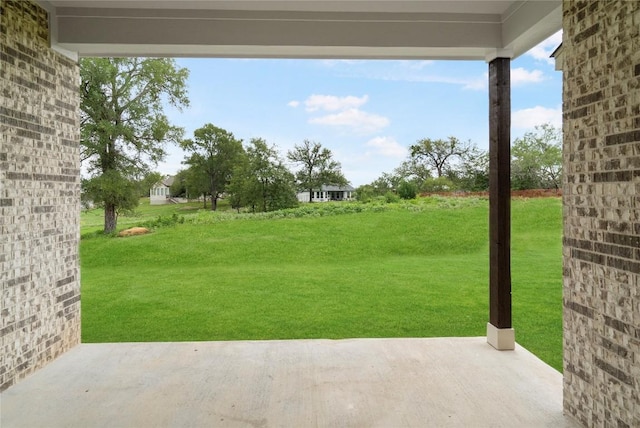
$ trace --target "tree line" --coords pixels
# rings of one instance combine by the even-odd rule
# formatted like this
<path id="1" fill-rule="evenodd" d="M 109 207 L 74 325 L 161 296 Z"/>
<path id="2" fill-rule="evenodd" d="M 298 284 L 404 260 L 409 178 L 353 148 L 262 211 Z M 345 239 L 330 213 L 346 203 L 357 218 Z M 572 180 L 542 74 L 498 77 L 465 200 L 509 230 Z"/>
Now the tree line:
<path id="1" fill-rule="evenodd" d="M 219 198 L 224 195 L 230 198 L 232 207 L 239 209 L 243 207 L 253 211 L 270 211 L 295 206 L 297 202 L 296 191 L 303 190 L 309 191 L 309 202 L 313 201 L 313 191 L 324 185 L 344 185 L 349 184 L 330 151 L 319 143 L 306 140 L 286 153 L 286 160 L 298 167 L 296 171 L 290 171 L 275 146 L 260 138 L 255 138 L 245 143 L 230 132 L 209 123 L 194 131 L 192 138 L 184 138 L 184 129 L 171 125 L 163 109 L 166 104 L 181 110 L 189 105 L 186 84 L 189 71 L 178 67 L 173 59 L 125 58 L 82 58 L 80 62 L 80 149 L 83 166 L 89 177 L 82 180 L 82 197 L 104 208 L 104 233 L 116 231 L 118 214 L 135 209 L 141 196 L 163 177 L 152 168 L 166 156 L 166 144 L 177 144 L 185 150 L 184 169 L 178 173 L 171 190 L 172 194 L 202 197 L 205 205 L 208 197 L 212 211 L 216 209 Z M 488 189 L 488 153 L 471 144 L 451 136 L 447 139 L 421 139 L 411 146 L 406 160 L 390 173 L 384 173 L 376 180 L 355 190 L 358 197 L 362 201 L 378 195 L 392 194 L 409 199 L 419 192 L 449 191 L 453 190 L 480 191 Z M 514 141 L 512 148 L 512 184 L 516 189 L 537 188 L 558 188 L 562 180 L 560 131 L 545 123 Z"/>
<path id="2" fill-rule="evenodd" d="M 384 173 L 371 183 L 358 187 L 355 192 L 361 201 L 391 193 L 409 199 L 420 193 L 460 191 L 470 192 L 487 191 L 489 187 L 489 153 L 470 142 L 462 141 L 452 136 L 447 139 L 421 139 L 409 147 L 409 153 L 406 159 L 390 173 Z M 562 182 L 562 160 L 561 131 L 550 124 L 543 124 L 513 141 L 511 148 L 511 185 L 513 190 L 540 189 L 559 189 Z"/>
<path id="3" fill-rule="evenodd" d="M 289 170 L 275 145 L 269 145 L 263 138 L 253 138 L 245 145 L 230 132 L 210 124 L 206 124 L 194 132 L 194 138 L 180 141 L 181 146 L 188 154 L 183 163 L 189 167 L 177 173 L 170 194 L 177 196 L 202 197 L 205 209 L 208 196 L 211 202 L 211 210 L 216 210 L 218 200 L 224 193 L 229 199 L 232 207 L 238 209 L 245 207 L 253 212 L 277 210 L 296 206 L 298 202 L 296 194 L 298 190 L 308 190 L 310 203 L 313 199 L 313 190 L 325 184 L 344 185 L 348 183 L 341 171 L 341 165 L 333 159 L 332 152 L 319 143 L 306 140 L 286 153 L 286 159 L 300 167 L 295 173 Z"/>
<path id="4" fill-rule="evenodd" d="M 186 168 L 178 173 L 174 189 L 175 194 L 186 194 L 210 199 L 212 211 L 216 209 L 218 199 L 224 194 L 229 197 L 234 208 L 248 207 L 251 211 L 268 211 L 297 206 L 296 190 L 307 189 L 312 202 L 313 190 L 323 185 L 346 185 L 347 181 L 329 149 L 317 142 L 305 141 L 288 152 L 286 158 L 300 168 L 293 173 L 287 168 L 276 147 L 257 137 L 245 144 L 230 132 L 209 123 L 194 131 L 193 138 L 184 139 L 184 129 L 171 125 L 163 110 L 165 103 L 181 110 L 189 105 L 186 84 L 189 73 L 187 69 L 178 67 L 173 59 L 125 58 L 82 58 L 80 62 L 80 77 L 81 160 L 89 178 L 82 179 L 82 197 L 104 208 L 104 233 L 115 231 L 119 214 L 133 210 L 137 205 L 141 195 L 161 179 L 161 175 L 152 171 L 153 167 L 166 156 L 166 144 L 177 144 L 187 152 L 184 162 Z"/>

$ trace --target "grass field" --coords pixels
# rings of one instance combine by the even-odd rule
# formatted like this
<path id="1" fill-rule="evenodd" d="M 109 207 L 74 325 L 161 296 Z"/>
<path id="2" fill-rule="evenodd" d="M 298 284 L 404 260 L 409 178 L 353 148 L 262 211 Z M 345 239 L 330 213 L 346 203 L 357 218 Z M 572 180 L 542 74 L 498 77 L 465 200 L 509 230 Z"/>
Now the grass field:
<path id="1" fill-rule="evenodd" d="M 457 199 L 434 197 L 415 202 L 365 208 L 359 204 L 312 204 L 282 218 L 187 211 L 184 224 L 158 228 L 150 235 L 127 238 L 113 238 L 87 234 L 81 243 L 83 342 L 158 341 L 378 337 L 484 336 L 488 313 L 488 202 L 483 199 Z M 513 310 L 517 341 L 560 371 L 562 363 L 561 278 L 561 200 L 556 198 L 513 199 L 512 254 Z M 131 225 L 156 215 L 169 215 L 180 206 L 169 206 L 161 213 L 144 204 L 138 217 L 119 223 Z M 83 214 L 83 233 L 96 230 L 95 212 Z"/>

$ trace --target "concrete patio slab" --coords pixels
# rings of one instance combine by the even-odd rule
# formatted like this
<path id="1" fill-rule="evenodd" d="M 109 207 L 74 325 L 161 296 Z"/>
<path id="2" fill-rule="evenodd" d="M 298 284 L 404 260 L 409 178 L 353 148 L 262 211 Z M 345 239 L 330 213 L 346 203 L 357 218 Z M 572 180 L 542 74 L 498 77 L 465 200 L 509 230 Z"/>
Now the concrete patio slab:
<path id="1" fill-rule="evenodd" d="M 573 421 L 562 415 L 562 375 L 517 344 L 514 351 L 497 351 L 487 344 L 485 337 L 471 338 L 378 339 L 208 342 L 82 344 L 0 395 L 0 424 L 1 428 L 18 427 L 420 427 L 576 427 Z"/>

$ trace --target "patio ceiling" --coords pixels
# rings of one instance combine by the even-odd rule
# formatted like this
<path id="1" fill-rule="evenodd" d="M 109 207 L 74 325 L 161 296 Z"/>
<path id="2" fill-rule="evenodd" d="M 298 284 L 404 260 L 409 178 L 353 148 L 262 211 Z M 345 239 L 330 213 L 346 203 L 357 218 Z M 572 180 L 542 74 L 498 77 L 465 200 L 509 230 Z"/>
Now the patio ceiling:
<path id="1" fill-rule="evenodd" d="M 159 1 L 143 0 L 118 1 L 114 0 L 40 0 L 51 15 L 52 43 L 54 48 L 83 56 L 239 57 L 390 59 L 440 59 L 491 60 L 497 57 L 517 57 L 561 28 L 561 0 L 492 1 L 474 0 L 423 1 L 413 0 L 341 0 L 329 1 L 307 0 L 214 0 L 210 1 L 170 0 Z"/>

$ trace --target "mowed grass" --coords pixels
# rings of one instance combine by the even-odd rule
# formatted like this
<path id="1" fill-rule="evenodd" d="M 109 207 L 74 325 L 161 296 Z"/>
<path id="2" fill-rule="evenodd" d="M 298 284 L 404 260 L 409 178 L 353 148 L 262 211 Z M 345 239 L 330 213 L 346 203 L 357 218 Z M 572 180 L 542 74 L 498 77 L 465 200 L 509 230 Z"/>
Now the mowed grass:
<path id="1" fill-rule="evenodd" d="M 203 206 L 203 202 L 191 202 L 183 204 L 150 205 L 148 196 L 147 198 L 141 198 L 139 206 L 131 213 L 123 214 L 118 217 L 118 229 L 134 226 L 144 221 L 151 220 L 160 216 L 169 216 L 174 213 L 186 217 L 194 216 Z M 99 232 L 104 230 L 104 211 L 100 209 L 83 210 L 81 217 L 81 231 L 83 235 Z M 228 209 L 228 203 L 221 201 L 220 204 L 223 210 Z M 210 200 L 206 205 L 210 208 Z"/>
<path id="2" fill-rule="evenodd" d="M 364 212 L 321 217 L 228 220 L 209 224 L 180 224 L 155 230 L 153 234 L 128 238 L 89 237 L 81 242 L 83 342 L 174 341 L 319 338 L 484 336 L 488 314 L 488 202 L 484 200 L 453 201 L 441 198 L 424 204 L 399 206 L 378 212 Z M 561 200 L 549 199 L 514 199 L 512 206 L 513 225 L 512 240 L 513 311 L 516 340 L 555 368 L 562 369 L 561 277 Z"/>

